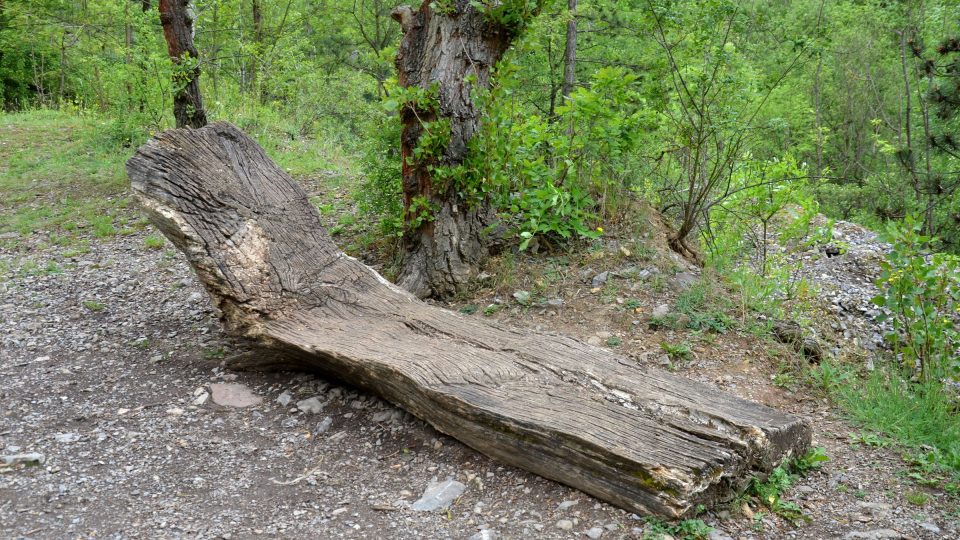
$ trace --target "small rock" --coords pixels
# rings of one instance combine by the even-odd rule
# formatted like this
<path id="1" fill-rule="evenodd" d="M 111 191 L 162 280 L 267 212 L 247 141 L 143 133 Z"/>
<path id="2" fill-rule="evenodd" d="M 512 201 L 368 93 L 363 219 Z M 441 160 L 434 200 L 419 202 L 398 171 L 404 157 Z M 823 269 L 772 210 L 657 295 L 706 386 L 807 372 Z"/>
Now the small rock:
<path id="1" fill-rule="evenodd" d="M 602 340 L 598 337 L 595 335 L 587 338 L 587 343 L 594 346 L 601 346 L 602 344 Z"/>
<path id="2" fill-rule="evenodd" d="M 241 408 L 258 405 L 262 402 L 262 398 L 254 393 L 253 391 L 244 385 L 236 383 L 216 383 L 210 385 L 213 402 L 221 406 Z"/>
<path id="3" fill-rule="evenodd" d="M 332 418 L 328 416 L 318 423 L 315 429 L 315 433 L 319 434 L 324 433 L 329 430 L 332 425 Z"/>
<path id="4" fill-rule="evenodd" d="M 41 453 L 24 453 L 22 454 L 17 454 L 0 456 L 0 460 L 3 460 L 4 465 L 11 466 L 20 464 L 29 465 L 42 465 L 45 461 L 45 455 Z"/>
<path id="5" fill-rule="evenodd" d="M 564 511 L 578 504 L 580 500 L 565 500 L 557 505 L 557 511 Z"/>
<path id="6" fill-rule="evenodd" d="M 671 310 L 667 304 L 661 304 L 653 309 L 652 314 L 653 317 L 661 318 L 667 316 Z"/>
<path id="7" fill-rule="evenodd" d="M 610 332 L 606 331 L 597 331 L 595 335 L 602 340 L 607 339 L 613 336 L 614 335 Z"/>
<path id="8" fill-rule="evenodd" d="M 70 443 L 75 442 L 80 439 L 80 435 L 76 433 L 62 433 L 54 436 L 55 440 L 60 443 Z"/>
<path id="9" fill-rule="evenodd" d="M 197 406 L 201 406 L 205 404 L 209 398 L 209 394 L 205 391 L 197 396 L 193 402 L 193 405 Z"/>
<path id="10" fill-rule="evenodd" d="M 931 522 L 919 522 L 919 527 L 925 530 L 934 534 L 940 534 L 941 530 L 937 525 Z"/>
<path id="11" fill-rule="evenodd" d="M 682 272 L 677 274 L 673 278 L 673 284 L 680 290 L 687 290 L 697 283 L 700 279 L 695 275 L 688 272 Z"/>
<path id="12" fill-rule="evenodd" d="M 166 409 L 166 414 L 170 415 L 171 416 L 181 416 L 185 414 L 185 410 L 179 407 L 174 407 L 167 410 Z"/>
<path id="13" fill-rule="evenodd" d="M 584 533 L 591 539 L 594 540 L 598 540 L 604 534 L 604 529 L 600 527 L 593 527 Z"/>
<path id="14" fill-rule="evenodd" d="M 372 422 L 383 422 L 389 420 L 393 415 L 392 411 L 388 410 L 381 411 L 374 413 L 371 417 Z"/>
<path id="15" fill-rule="evenodd" d="M 320 401 L 318 397 L 315 396 L 304 400 L 298 401 L 296 405 L 299 410 L 307 414 L 318 414 L 323 411 L 325 404 Z"/>
<path id="16" fill-rule="evenodd" d="M 877 530 L 863 531 L 856 531 L 848 533 L 844 536 L 844 540 L 874 540 L 897 539 L 905 538 L 903 534 L 891 529 L 875 529 Z"/>
<path id="17" fill-rule="evenodd" d="M 555 298 L 547 300 L 546 305 L 551 308 L 556 309 L 562 308 L 564 305 L 564 300 L 560 298 Z"/>
<path id="18" fill-rule="evenodd" d="M 862 512 L 869 514 L 875 517 L 883 517 L 889 513 L 892 508 L 892 505 L 884 503 L 866 502 L 859 502 L 858 506 Z"/>
<path id="19" fill-rule="evenodd" d="M 708 540 L 733 540 L 733 538 L 723 531 L 719 529 L 714 529 L 707 535 Z"/>
<path id="20" fill-rule="evenodd" d="M 416 511 L 431 511 L 448 507 L 452 502 L 463 494 L 466 488 L 465 485 L 452 479 L 441 482 L 437 482 L 435 477 L 427 487 L 420 499 L 413 503 L 410 508 Z"/>
<path id="21" fill-rule="evenodd" d="M 573 522 L 566 519 L 562 519 L 556 522 L 556 527 L 562 530 L 572 530 L 573 526 Z"/>
<path id="22" fill-rule="evenodd" d="M 606 271 L 596 275 L 592 279 L 591 284 L 593 288 L 598 288 L 603 286 L 608 280 L 610 276 L 609 272 Z"/>
<path id="23" fill-rule="evenodd" d="M 469 540 L 497 540 L 499 537 L 495 530 L 489 529 L 484 529 L 469 537 Z"/>
<path id="24" fill-rule="evenodd" d="M 281 406 L 286 407 L 292 402 L 293 397 L 289 391 L 283 391 L 276 400 Z"/>
<path id="25" fill-rule="evenodd" d="M 513 298 L 520 304 L 524 306 L 529 305 L 530 301 L 530 293 L 527 291 L 520 290 L 513 293 Z"/>

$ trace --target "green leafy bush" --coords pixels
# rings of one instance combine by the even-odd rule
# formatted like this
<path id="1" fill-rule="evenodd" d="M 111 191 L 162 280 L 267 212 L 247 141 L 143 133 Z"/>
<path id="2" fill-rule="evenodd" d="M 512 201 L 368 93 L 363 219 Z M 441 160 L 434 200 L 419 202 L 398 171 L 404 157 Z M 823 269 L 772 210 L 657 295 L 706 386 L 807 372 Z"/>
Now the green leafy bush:
<path id="1" fill-rule="evenodd" d="M 883 238 L 893 246 L 882 266 L 882 272 L 878 282 L 883 293 L 874 298 L 874 303 L 886 310 L 879 319 L 890 321 L 894 329 L 885 336 L 894 351 L 907 366 L 916 367 L 922 380 L 936 380 L 946 376 L 960 378 L 960 357 L 957 353 L 960 337 L 956 320 L 960 312 L 960 257 L 942 253 L 931 253 L 932 238 L 920 234 L 921 224 L 909 217 L 903 225 L 891 224 Z"/>

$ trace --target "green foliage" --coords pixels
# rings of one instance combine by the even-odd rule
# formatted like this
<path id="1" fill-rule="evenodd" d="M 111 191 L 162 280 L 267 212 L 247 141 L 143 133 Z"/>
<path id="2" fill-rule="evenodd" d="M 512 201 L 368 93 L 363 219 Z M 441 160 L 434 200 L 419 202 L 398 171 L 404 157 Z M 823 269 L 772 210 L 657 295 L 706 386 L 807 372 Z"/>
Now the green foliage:
<path id="1" fill-rule="evenodd" d="M 93 312 L 97 312 L 102 311 L 105 307 L 105 305 L 99 302 L 92 300 L 86 300 L 82 302 L 83 307 Z"/>
<path id="2" fill-rule="evenodd" d="M 814 447 L 806 454 L 776 468 L 763 480 L 756 477 L 752 478 L 747 492 L 756 498 L 760 503 L 771 511 L 787 520 L 798 524 L 810 520 L 799 505 L 782 499 L 783 494 L 795 484 L 797 480 L 815 470 L 819 469 L 823 463 L 829 460 L 823 447 Z"/>
<path id="3" fill-rule="evenodd" d="M 473 0 L 469 3 L 476 9 L 482 12 L 487 20 L 492 24 L 505 29 L 513 35 L 520 35 L 540 9 L 544 0 L 501 0 L 497 1 L 479 0 Z"/>
<path id="4" fill-rule="evenodd" d="M 903 226 L 890 225 L 884 239 L 893 246 L 882 266 L 882 272 L 878 281 L 882 294 L 873 299 L 875 303 L 886 311 L 879 319 L 891 321 L 893 329 L 886 337 L 895 352 L 907 366 L 916 367 L 922 380 L 929 381 L 947 377 L 960 378 L 960 356 L 956 353 L 960 342 L 960 329 L 956 326 L 960 312 L 960 257 L 939 253 L 930 253 L 932 239 L 920 234 L 921 225 L 908 217 Z"/>
<path id="5" fill-rule="evenodd" d="M 648 117 L 636 88 L 638 78 L 621 70 L 603 69 L 596 71 L 588 86 L 577 89 L 565 104 L 557 107 L 555 119 L 527 114 L 518 104 L 515 98 L 521 76 L 518 65 L 505 59 L 497 70 L 497 83 L 490 92 L 478 96 L 478 104 L 486 113 L 479 132 L 471 142 L 469 158 L 462 171 L 455 171 L 458 190 L 473 199 L 490 197 L 506 222 L 513 226 L 521 240 L 520 249 L 525 249 L 533 242 L 564 243 L 575 238 L 597 238 L 603 229 L 597 225 L 619 193 L 630 186 L 624 166 Z"/>
<path id="6" fill-rule="evenodd" d="M 662 540 L 669 537 L 679 540 L 704 540 L 708 538 L 710 533 L 713 529 L 700 519 L 691 519 L 670 523 L 648 517 L 643 540 Z"/>
<path id="7" fill-rule="evenodd" d="M 661 345 L 661 349 L 668 355 L 672 362 L 687 361 L 694 359 L 694 353 L 689 343 L 685 342 L 676 343 L 662 342 Z"/>
<path id="8" fill-rule="evenodd" d="M 877 434 L 884 434 L 906 448 L 933 448 L 931 455 L 939 466 L 960 473 L 960 425 L 956 420 L 954 399 L 942 385 L 934 381 L 922 382 L 910 381 L 897 366 L 883 365 L 861 381 L 854 381 L 838 386 L 834 393 L 834 398 L 851 417 L 869 431 L 857 436 L 856 440 L 866 444 L 881 444 L 887 439 Z"/>

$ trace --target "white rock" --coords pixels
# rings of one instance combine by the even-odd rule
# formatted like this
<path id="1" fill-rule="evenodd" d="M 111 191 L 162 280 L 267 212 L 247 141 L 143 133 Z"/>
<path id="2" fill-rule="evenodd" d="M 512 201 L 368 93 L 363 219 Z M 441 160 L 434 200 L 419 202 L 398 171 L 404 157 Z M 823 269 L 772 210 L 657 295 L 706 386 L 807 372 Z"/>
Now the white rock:
<path id="1" fill-rule="evenodd" d="M 465 485 L 452 479 L 441 482 L 437 482 L 435 477 L 427 487 L 420 499 L 413 503 L 410 508 L 416 511 L 431 511 L 448 507 L 452 502 L 463 494 L 466 488 Z"/>
<path id="2" fill-rule="evenodd" d="M 236 383 L 217 383 L 210 385 L 213 403 L 223 406 L 241 408 L 253 406 L 260 404 L 263 399 L 257 395 L 249 388 L 244 385 Z"/>
<path id="3" fill-rule="evenodd" d="M 54 438 L 57 442 L 62 443 L 70 443 L 75 442 L 79 440 L 81 436 L 76 433 L 61 433 L 55 435 Z"/>
<path id="4" fill-rule="evenodd" d="M 572 521 L 566 519 L 562 519 L 556 522 L 556 527 L 562 530 L 572 530 L 573 526 Z"/>
<path id="5" fill-rule="evenodd" d="M 318 397 L 311 397 L 297 402 L 297 408 L 301 411 L 307 414 L 318 414 L 323 411 L 325 404 L 320 401 Z"/>

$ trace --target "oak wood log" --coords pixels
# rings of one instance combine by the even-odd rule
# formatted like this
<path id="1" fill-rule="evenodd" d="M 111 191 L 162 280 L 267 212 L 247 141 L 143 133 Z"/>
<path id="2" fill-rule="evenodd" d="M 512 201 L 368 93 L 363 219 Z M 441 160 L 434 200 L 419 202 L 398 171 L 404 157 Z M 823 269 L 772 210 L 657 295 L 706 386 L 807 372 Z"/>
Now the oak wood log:
<path id="1" fill-rule="evenodd" d="M 283 363 L 325 373 L 378 394 L 475 449 L 497 459 L 569 485 L 634 512 L 680 517 L 699 505 L 726 500 L 754 474 L 763 474 L 787 457 L 806 451 L 812 435 L 809 422 L 662 371 L 640 367 L 632 360 L 562 335 L 511 328 L 424 304 L 335 247 L 303 189 L 271 161 L 255 142 L 228 123 L 216 123 L 199 130 L 169 130 L 142 146 L 126 165 L 135 195 L 155 225 L 183 251 L 222 314 L 227 330 L 284 356 Z"/>

